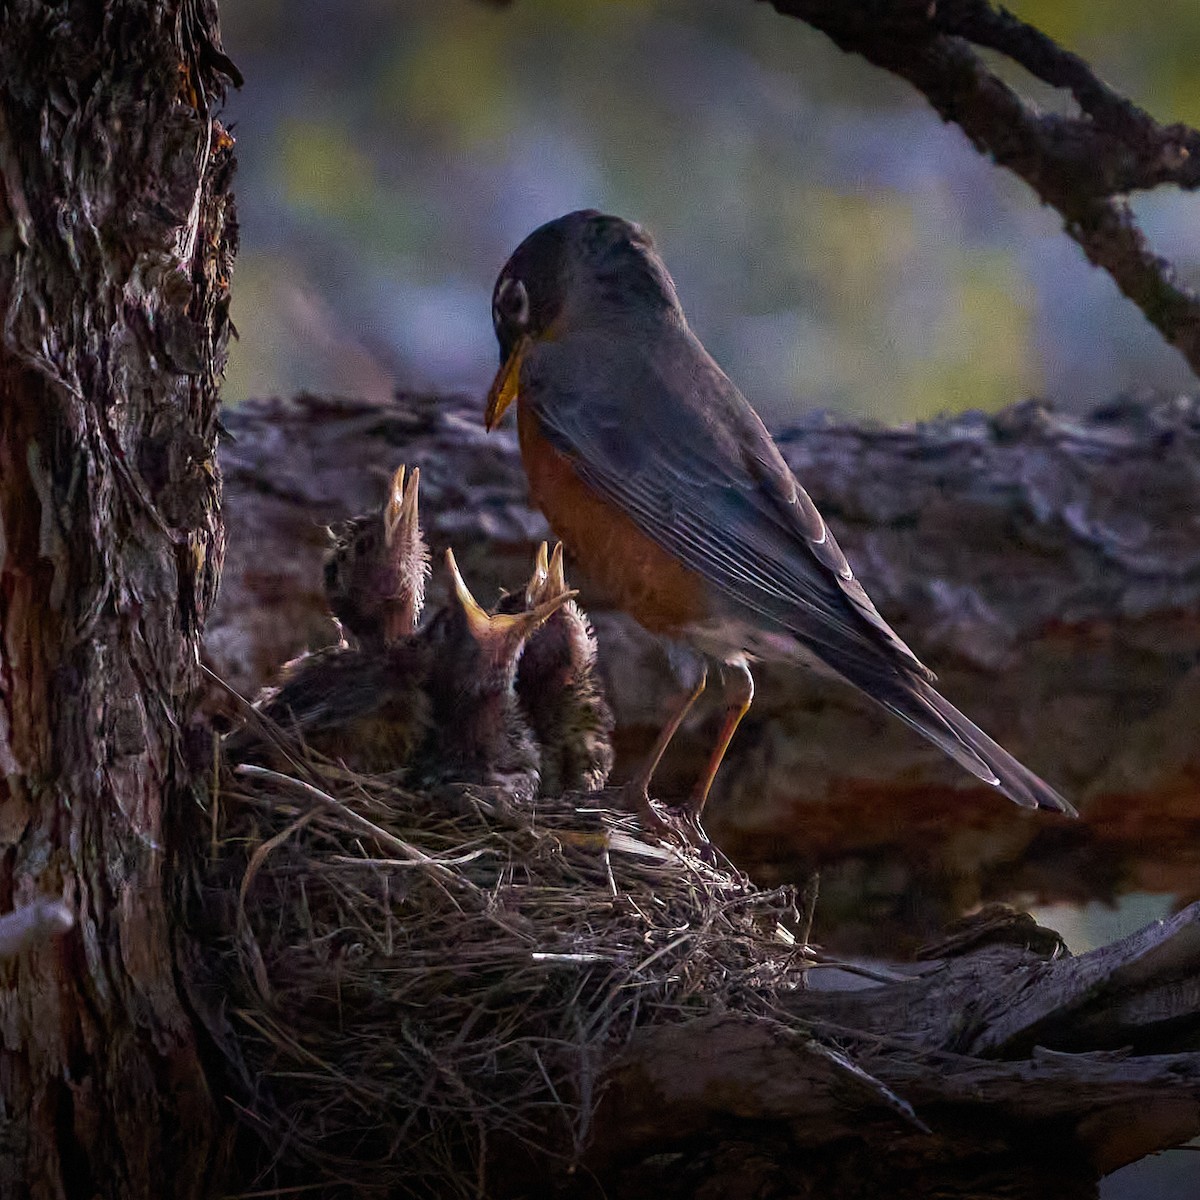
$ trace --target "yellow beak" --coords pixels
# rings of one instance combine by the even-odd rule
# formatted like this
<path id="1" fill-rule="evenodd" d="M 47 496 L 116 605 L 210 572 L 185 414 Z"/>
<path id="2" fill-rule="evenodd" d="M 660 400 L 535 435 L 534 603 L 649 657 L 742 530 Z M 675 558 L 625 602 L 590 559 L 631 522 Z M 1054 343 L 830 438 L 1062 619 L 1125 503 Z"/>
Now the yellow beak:
<path id="1" fill-rule="evenodd" d="M 507 360 L 499 370 L 488 393 L 485 414 L 485 427 L 489 433 L 496 427 L 508 407 L 517 397 L 521 362 L 530 342 L 529 335 L 522 335 L 516 343 Z"/>
<path id="2" fill-rule="evenodd" d="M 466 618 L 470 635 L 482 647 L 498 655 L 504 653 L 521 642 L 565 603 L 578 595 L 577 591 L 567 590 L 518 614 L 488 614 L 473 597 L 459 571 L 452 549 L 448 548 L 444 557 L 451 577 L 456 599 Z"/>

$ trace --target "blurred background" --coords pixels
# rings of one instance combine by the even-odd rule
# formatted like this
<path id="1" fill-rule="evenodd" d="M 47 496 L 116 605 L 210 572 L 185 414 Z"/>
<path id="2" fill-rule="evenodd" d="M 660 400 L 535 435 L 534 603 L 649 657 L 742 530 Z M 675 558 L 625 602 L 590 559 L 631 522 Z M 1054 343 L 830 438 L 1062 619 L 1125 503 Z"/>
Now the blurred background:
<path id="1" fill-rule="evenodd" d="M 483 392 L 495 365 L 489 297 L 498 268 L 525 234 L 545 220 L 584 205 L 614 211 L 647 225 L 659 242 L 693 323 L 709 348 L 769 420 L 816 407 L 898 421 L 969 408 L 993 409 L 1032 394 L 1084 408 L 1127 390 L 1190 387 L 1187 368 L 1065 235 L 1024 185 L 982 160 L 959 131 L 945 127 L 908 86 L 843 53 L 804 25 L 748 0 L 526 0 L 500 9 L 472 0 L 237 0 L 222 11 L 226 46 L 248 81 L 227 106 L 239 144 L 238 204 L 243 233 L 232 309 L 238 329 L 225 398 L 312 391 L 387 397 L 396 382 Z M 1164 121 L 1200 122 L 1200 5 L 1193 0 L 1018 0 L 1011 7 L 1093 61 L 1107 78 Z M 1163 191 L 1135 201 L 1153 243 L 1195 283 L 1200 276 L 1200 199 Z M 1049 105 L 1062 100 L 1014 71 L 1011 82 Z"/>
<path id="2" fill-rule="evenodd" d="M 226 48 L 247 79 L 226 107 L 238 144 L 237 200 L 242 233 L 232 312 L 241 337 L 232 348 L 225 399 L 313 392 L 388 399 L 397 385 L 484 393 L 497 364 L 489 297 L 499 266 L 537 224 L 577 207 L 599 207 L 644 223 L 659 243 L 697 333 L 768 420 L 777 425 L 815 408 L 897 422 L 972 408 L 991 410 L 1035 394 L 1080 411 L 1121 394 L 1197 387 L 1185 365 L 1081 253 L 1024 185 L 990 165 L 906 86 L 840 51 L 802 24 L 750 0 L 523 0 L 503 9 L 469 0 L 237 0 L 222 7 Z M 1200 124 L 1200 4 L 1193 0 L 1009 0 L 1011 8 L 1089 59 L 1107 79 L 1162 120 Z M 1146 233 L 1189 283 L 1200 286 L 1200 198 L 1165 190 L 1134 201 Z M 1168 912 L 1170 897 L 1129 897 L 1115 913 L 1101 905 L 1038 912 L 1081 952 Z M 1179 1151 L 1106 1180 L 1105 1198 L 1200 1197 L 1200 1155 Z M 1064 101 L 1014 70 L 1008 80 L 1049 107 Z"/>

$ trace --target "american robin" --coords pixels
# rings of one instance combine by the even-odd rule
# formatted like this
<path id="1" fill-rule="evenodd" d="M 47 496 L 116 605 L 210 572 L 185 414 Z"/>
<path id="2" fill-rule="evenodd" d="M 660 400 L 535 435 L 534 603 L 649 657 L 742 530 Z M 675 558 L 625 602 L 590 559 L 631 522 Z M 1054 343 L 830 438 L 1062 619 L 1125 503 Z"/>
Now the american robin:
<path id="1" fill-rule="evenodd" d="M 379 509 L 350 519 L 332 528 L 334 543 L 323 568 L 326 597 L 338 625 L 364 649 L 379 649 L 414 632 L 423 606 L 426 580 L 429 574 L 429 555 L 418 520 L 419 469 L 414 468 L 405 484 L 406 467 L 402 464 L 392 477 L 387 496 Z"/>
<path id="2" fill-rule="evenodd" d="M 541 757 L 541 795 L 555 797 L 567 791 L 592 792 L 604 787 L 613 763 L 612 732 L 615 723 L 596 669 L 596 641 L 589 620 L 574 601 L 566 601 L 529 637 L 518 667 L 516 693 L 537 741 Z M 524 592 L 503 597 L 496 610 L 514 613 L 535 607 L 566 592 L 562 543 L 558 543 L 550 556 L 544 541 L 539 548 L 533 574 Z"/>
<path id="3" fill-rule="evenodd" d="M 436 621 L 430 623 L 428 636 L 409 638 L 374 651 L 337 645 L 305 655 L 285 665 L 279 685 L 266 690 L 254 705 L 265 716 L 321 754 L 365 774 L 384 774 L 411 767 L 434 733 L 428 684 L 441 629 Z M 229 735 L 225 742 L 227 757 L 236 762 L 265 760 L 285 770 L 287 765 L 252 724 Z"/>
<path id="4" fill-rule="evenodd" d="M 517 614 L 490 616 L 476 603 L 460 575 L 451 550 L 445 558 L 452 583 L 451 602 L 414 634 L 375 649 L 332 647 L 303 657 L 286 666 L 282 683 L 259 701 L 260 710 L 284 729 L 298 734 L 308 746 L 356 771 L 381 775 L 403 769 L 405 781 L 419 787 L 454 782 L 501 786 L 516 799 L 533 798 L 539 782 L 539 755 L 536 743 L 520 711 L 514 688 L 517 665 L 526 637 L 574 594 L 559 594 Z M 236 761 L 274 755 L 249 728 L 227 741 L 229 756 Z"/>
<path id="5" fill-rule="evenodd" d="M 933 688 L 935 677 L 883 619 L 856 578 L 832 533 L 787 465 L 759 417 L 690 330 L 668 271 L 646 233 L 630 222 L 587 209 L 549 222 L 528 236 L 501 270 L 493 294 L 493 318 L 502 364 L 488 395 L 485 422 L 491 430 L 515 398 L 521 451 L 533 498 L 586 572 L 646 628 L 681 640 L 721 663 L 727 711 L 715 746 L 683 812 L 695 827 L 726 749 L 754 694 L 749 660 L 784 659 L 816 667 L 861 689 L 973 774 L 1021 805 L 1075 813 L 1067 801 L 986 735 Z M 647 795 L 661 753 L 705 685 L 703 668 L 697 686 L 677 702 L 650 755 L 627 785 L 649 827 L 666 831 Z"/>

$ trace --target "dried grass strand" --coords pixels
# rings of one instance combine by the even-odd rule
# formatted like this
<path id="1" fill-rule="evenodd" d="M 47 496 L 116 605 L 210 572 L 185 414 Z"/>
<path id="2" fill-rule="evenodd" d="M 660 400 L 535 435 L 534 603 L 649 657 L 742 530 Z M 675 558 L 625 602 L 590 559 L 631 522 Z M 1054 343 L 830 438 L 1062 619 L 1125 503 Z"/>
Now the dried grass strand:
<path id="1" fill-rule="evenodd" d="M 236 900 L 221 932 L 220 984 L 234 1036 L 226 1045 L 235 1078 L 253 1082 L 234 1101 L 269 1149 L 261 1182 L 287 1190 L 319 1176 L 358 1195 L 479 1197 L 494 1185 L 493 1157 L 518 1145 L 570 1166 L 587 1143 L 603 1068 L 639 1028 L 729 1009 L 771 1015 L 778 995 L 801 984 L 807 959 L 795 936 L 800 919 L 792 889 L 759 890 L 736 872 L 687 850 L 647 842 L 634 815 L 601 807 L 601 799 L 541 801 L 525 812 L 479 789 L 455 788 L 431 797 L 406 791 L 397 780 L 362 776 L 308 757 L 301 778 L 245 763 L 222 779 L 208 886 Z"/>

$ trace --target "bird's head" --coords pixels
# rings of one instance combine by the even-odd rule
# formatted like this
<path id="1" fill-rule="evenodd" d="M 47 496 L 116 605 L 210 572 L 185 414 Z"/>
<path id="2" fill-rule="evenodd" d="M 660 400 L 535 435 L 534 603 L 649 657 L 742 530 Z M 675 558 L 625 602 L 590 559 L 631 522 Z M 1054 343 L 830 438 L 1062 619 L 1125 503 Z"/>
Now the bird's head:
<path id="1" fill-rule="evenodd" d="M 562 701 L 556 693 L 593 668 L 596 656 L 596 645 L 590 622 L 574 601 L 567 601 L 560 606 L 528 640 L 521 662 L 519 688 L 523 697 L 527 691 Z M 534 568 L 524 593 L 515 593 L 503 597 L 496 608 L 499 613 L 513 613 L 534 610 L 540 605 L 570 591 L 565 578 L 562 542 L 556 544 L 553 554 L 549 554 L 547 544 L 542 542 L 537 553 Z"/>
<path id="2" fill-rule="evenodd" d="M 526 641 L 548 618 L 576 596 L 576 592 L 564 588 L 553 595 L 546 594 L 517 613 L 488 613 L 476 602 L 459 571 L 452 550 L 446 550 L 446 564 L 451 584 L 451 601 L 446 646 L 440 655 L 460 677 L 463 690 L 484 693 L 511 688 Z"/>
<path id="3" fill-rule="evenodd" d="M 532 342 L 561 336 L 566 330 L 586 328 L 599 322 L 661 317 L 682 318 L 674 283 L 647 233 L 629 221 L 592 210 L 583 210 L 562 216 L 536 229 L 521 243 L 501 271 L 493 292 L 492 317 L 500 351 L 500 367 L 488 395 L 485 423 L 490 431 L 516 396 L 522 357 Z"/>
<path id="4" fill-rule="evenodd" d="M 334 531 L 334 544 L 325 564 L 325 590 L 331 609 L 345 629 L 366 646 L 389 645 L 412 633 L 421 613 L 430 557 L 420 527 L 418 509 L 419 469 L 413 468 L 406 481 L 406 469 L 402 465 L 392 476 L 387 494 L 380 509 L 348 520 Z"/>

